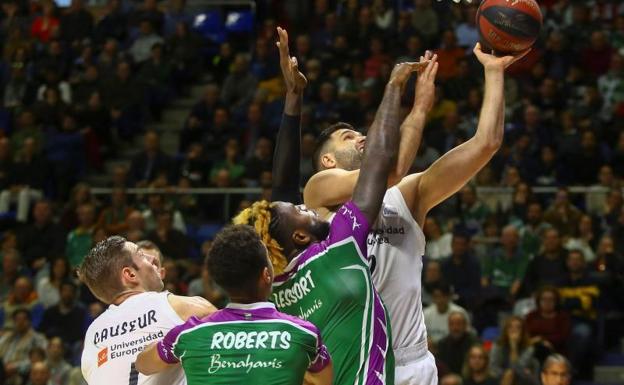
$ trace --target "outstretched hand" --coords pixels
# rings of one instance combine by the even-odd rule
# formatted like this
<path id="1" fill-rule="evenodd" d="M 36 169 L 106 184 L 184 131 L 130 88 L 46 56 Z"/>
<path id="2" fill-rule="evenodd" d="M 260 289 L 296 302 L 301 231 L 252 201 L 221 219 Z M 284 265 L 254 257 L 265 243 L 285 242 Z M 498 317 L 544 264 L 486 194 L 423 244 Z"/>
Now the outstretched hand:
<path id="1" fill-rule="evenodd" d="M 396 64 L 392 71 L 388 85 L 393 85 L 398 86 L 402 88 L 405 84 L 413 72 L 417 71 L 421 71 L 427 67 L 429 61 L 423 61 L 419 62 L 404 62 Z"/>
<path id="2" fill-rule="evenodd" d="M 279 41 L 276 44 L 279 50 L 280 60 L 280 65 L 286 86 L 287 92 L 296 93 L 302 93 L 307 84 L 307 78 L 299 71 L 297 59 L 295 57 L 291 57 L 289 53 L 288 38 L 288 34 L 286 30 L 280 27 L 277 27 L 277 32 L 279 37 Z"/>
<path id="3" fill-rule="evenodd" d="M 419 109 L 427 113 L 430 111 L 433 106 L 435 93 L 435 80 L 438 68 L 437 56 L 430 51 L 426 51 L 425 55 L 420 57 L 419 63 L 426 63 L 426 67 L 419 73 L 416 84 L 414 104 L 414 109 Z"/>
<path id="4" fill-rule="evenodd" d="M 473 51 L 479 61 L 483 65 L 485 70 L 493 69 L 497 69 L 504 70 L 514 63 L 522 58 L 528 54 L 531 50 L 531 48 L 521 52 L 514 55 L 509 55 L 500 57 L 490 54 L 483 52 L 482 48 L 480 43 L 476 43 Z"/>

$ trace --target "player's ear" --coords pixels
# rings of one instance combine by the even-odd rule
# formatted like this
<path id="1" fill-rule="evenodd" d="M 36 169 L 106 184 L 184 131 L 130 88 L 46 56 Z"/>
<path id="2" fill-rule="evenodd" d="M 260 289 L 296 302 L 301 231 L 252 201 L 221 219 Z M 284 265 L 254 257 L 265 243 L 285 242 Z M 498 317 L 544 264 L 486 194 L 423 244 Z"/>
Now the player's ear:
<path id="1" fill-rule="evenodd" d="M 123 268 L 121 273 L 122 277 L 122 282 L 124 285 L 128 285 L 135 284 L 138 282 L 138 278 L 137 273 L 132 267 L 128 266 L 127 266 Z"/>
<path id="2" fill-rule="evenodd" d="M 262 280 L 265 285 L 269 287 L 272 285 L 273 279 L 273 275 L 269 267 L 265 267 L 262 272 L 261 277 Z"/>
<path id="3" fill-rule="evenodd" d="M 330 153 L 326 153 L 321 156 L 321 162 L 322 168 L 327 169 L 331 169 L 336 168 L 336 160 L 334 154 Z"/>
<path id="4" fill-rule="evenodd" d="M 305 247 L 306 246 L 311 242 L 311 238 L 309 233 L 305 231 L 301 230 L 295 230 L 292 235 L 292 239 L 295 245 L 297 246 L 301 246 Z"/>

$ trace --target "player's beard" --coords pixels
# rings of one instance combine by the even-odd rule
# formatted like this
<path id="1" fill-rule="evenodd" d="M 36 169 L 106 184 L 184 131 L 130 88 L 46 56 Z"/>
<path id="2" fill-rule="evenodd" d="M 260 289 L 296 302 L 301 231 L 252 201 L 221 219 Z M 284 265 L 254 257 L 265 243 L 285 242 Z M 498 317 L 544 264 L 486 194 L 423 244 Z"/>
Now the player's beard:
<path id="1" fill-rule="evenodd" d="M 363 155 L 363 151 L 359 151 L 355 146 L 348 149 L 336 150 L 334 153 L 337 165 L 342 169 L 349 171 L 357 170 L 360 169 Z"/>
<path id="2" fill-rule="evenodd" d="M 318 220 L 319 221 L 314 221 L 310 230 L 316 239 L 320 241 L 325 239 L 328 237 L 330 229 L 330 222 L 326 221 Z"/>

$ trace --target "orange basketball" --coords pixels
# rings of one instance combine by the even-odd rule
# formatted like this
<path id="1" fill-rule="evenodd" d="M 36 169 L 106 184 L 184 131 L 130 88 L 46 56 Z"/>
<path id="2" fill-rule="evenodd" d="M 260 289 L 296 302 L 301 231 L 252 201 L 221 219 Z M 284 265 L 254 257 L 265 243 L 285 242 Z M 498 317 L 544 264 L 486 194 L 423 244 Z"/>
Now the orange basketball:
<path id="1" fill-rule="evenodd" d="M 491 49 L 498 53 L 505 54 L 521 52 L 532 46 L 538 37 L 542 24 L 542 15 L 539 7 L 535 0 L 484 0 L 479 7 L 476 18 L 476 22 L 484 50 Z"/>

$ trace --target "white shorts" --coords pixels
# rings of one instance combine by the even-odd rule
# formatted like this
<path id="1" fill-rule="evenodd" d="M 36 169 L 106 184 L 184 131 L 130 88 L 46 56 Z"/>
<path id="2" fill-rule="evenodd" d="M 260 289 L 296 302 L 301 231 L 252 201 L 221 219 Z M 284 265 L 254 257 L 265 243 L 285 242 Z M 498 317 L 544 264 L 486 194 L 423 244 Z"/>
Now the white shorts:
<path id="1" fill-rule="evenodd" d="M 395 368 L 395 385 L 438 385 L 438 374 L 434 356 L 429 351 L 418 353 L 411 351 L 405 351 L 402 349 L 395 352 L 396 367 Z"/>

